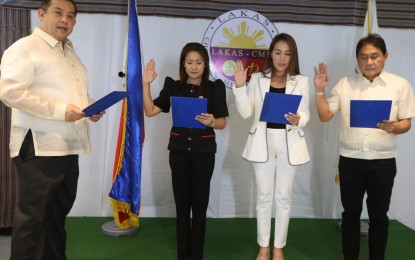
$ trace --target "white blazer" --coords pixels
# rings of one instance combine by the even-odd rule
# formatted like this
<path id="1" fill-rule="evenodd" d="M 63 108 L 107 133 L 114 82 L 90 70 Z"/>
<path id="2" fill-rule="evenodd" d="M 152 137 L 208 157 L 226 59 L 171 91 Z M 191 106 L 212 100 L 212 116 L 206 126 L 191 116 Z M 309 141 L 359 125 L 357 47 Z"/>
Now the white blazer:
<path id="1" fill-rule="evenodd" d="M 253 73 L 248 84 L 237 89 L 235 85 L 232 88 L 236 99 L 235 101 L 238 111 L 243 118 L 248 118 L 254 114 L 254 121 L 249 133 L 242 157 L 249 161 L 258 162 L 264 162 L 268 161 L 268 149 L 266 133 L 267 123 L 259 121 L 260 115 L 262 109 L 265 93 L 269 91 L 271 79 L 271 74 L 263 75 L 260 73 Z M 293 76 L 287 75 L 285 94 L 292 94 L 303 95 L 297 112 L 302 116 L 297 126 L 286 125 L 288 158 L 291 165 L 299 165 L 307 163 L 310 159 L 305 140 L 303 128 L 308 122 L 310 117 L 309 108 L 309 81 L 307 77 L 300 75 Z"/>

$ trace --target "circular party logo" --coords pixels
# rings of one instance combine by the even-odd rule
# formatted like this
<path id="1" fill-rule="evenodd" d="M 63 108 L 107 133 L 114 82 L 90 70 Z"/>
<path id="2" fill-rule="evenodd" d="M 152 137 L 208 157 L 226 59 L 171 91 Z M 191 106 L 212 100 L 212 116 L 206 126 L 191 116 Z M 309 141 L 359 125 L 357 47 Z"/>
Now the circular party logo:
<path id="1" fill-rule="evenodd" d="M 205 33 L 203 40 L 203 44 L 209 52 L 211 76 L 215 79 L 221 79 L 227 87 L 231 87 L 234 81 L 234 66 L 237 60 L 241 60 L 246 68 L 248 68 L 248 81 L 252 73 L 261 71 L 266 61 L 269 45 L 274 37 L 278 34 L 277 28 L 265 17 L 254 11 L 240 9 L 238 10 L 233 10 L 223 14 L 211 22 Z"/>

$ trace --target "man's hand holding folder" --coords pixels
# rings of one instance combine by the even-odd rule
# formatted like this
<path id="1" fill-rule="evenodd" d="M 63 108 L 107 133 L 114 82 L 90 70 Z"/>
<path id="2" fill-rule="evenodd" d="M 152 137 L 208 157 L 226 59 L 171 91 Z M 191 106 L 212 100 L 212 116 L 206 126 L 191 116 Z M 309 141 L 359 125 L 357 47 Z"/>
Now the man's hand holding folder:
<path id="1" fill-rule="evenodd" d="M 390 119 L 391 108 L 392 102 L 391 100 L 350 100 L 350 127 L 373 128 L 378 128 L 378 124 Z"/>
<path id="2" fill-rule="evenodd" d="M 94 115 L 102 115 L 105 110 L 121 100 L 132 94 L 132 92 L 120 91 L 113 91 L 102 98 L 93 103 L 84 109 L 83 108 L 84 116 L 86 117 L 90 117 L 94 118 Z"/>

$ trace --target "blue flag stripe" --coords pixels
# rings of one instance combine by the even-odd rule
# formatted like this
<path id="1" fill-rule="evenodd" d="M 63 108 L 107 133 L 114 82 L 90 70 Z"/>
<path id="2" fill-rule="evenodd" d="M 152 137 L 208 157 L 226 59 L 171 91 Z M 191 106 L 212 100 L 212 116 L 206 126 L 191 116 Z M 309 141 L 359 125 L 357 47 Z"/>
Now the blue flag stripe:
<path id="1" fill-rule="evenodd" d="M 129 4 L 129 18 L 128 41 L 127 66 L 127 91 L 135 92 L 127 98 L 127 110 L 125 139 L 124 150 L 124 155 L 121 169 L 114 181 L 110 194 L 113 199 L 129 204 L 131 209 L 131 213 L 139 215 L 141 186 L 142 143 L 143 135 L 143 111 L 142 74 L 141 57 L 139 33 L 138 21 L 135 1 Z"/>

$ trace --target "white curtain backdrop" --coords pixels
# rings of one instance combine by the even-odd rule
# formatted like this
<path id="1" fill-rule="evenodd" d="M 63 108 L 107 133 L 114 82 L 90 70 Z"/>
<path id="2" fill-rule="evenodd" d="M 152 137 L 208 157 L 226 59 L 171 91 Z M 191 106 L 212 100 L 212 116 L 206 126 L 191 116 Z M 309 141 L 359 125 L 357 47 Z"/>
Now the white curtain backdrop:
<path id="1" fill-rule="evenodd" d="M 312 161 L 300 168 L 294 186 L 292 218 L 340 218 L 342 209 L 339 197 L 339 186 L 334 182 L 338 160 L 338 118 L 324 124 L 319 121 L 314 103 L 314 96 L 310 95 L 311 120 L 306 130 L 306 136 Z M 251 120 L 243 120 L 235 110 L 233 93 L 228 88 L 227 92 L 230 115 L 226 129 L 217 132 L 218 149 L 215 169 L 211 184 L 211 194 L 208 216 L 216 218 L 255 217 L 255 182 L 251 165 L 240 156 L 246 139 Z M 113 90 L 122 90 L 122 79 L 118 77 L 118 72 L 122 70 L 127 16 L 94 14 L 78 14 L 76 27 L 70 38 L 74 43 L 78 53 L 88 69 L 90 84 L 90 96 L 96 100 Z M 93 152 L 92 156 L 81 156 L 80 161 L 81 171 L 77 199 L 70 216 L 111 216 L 112 212 L 108 202 L 108 195 L 111 185 L 114 156 L 118 131 L 120 104 L 108 109 L 104 118 L 99 122 L 91 125 Z M 296 39 L 299 50 L 301 72 L 312 80 L 314 66 L 323 61 L 328 64 L 331 78 L 331 88 L 341 76 L 354 72 L 356 66 L 355 57 L 355 46 L 362 33 L 361 27 L 275 23 L 279 32 L 287 32 Z M 175 209 L 171 183 L 167 146 L 171 121 L 170 114 L 163 114 L 156 117 L 145 119 L 146 135 L 143 152 L 141 206 L 140 216 L 145 217 L 175 217 Z M 184 44 L 192 41 L 201 42 L 210 20 L 149 17 L 139 17 L 139 22 L 144 62 L 154 57 L 159 77 L 152 83 L 152 94 L 155 98 L 161 89 L 165 76 L 178 77 L 178 62 L 181 49 Z M 409 133 L 399 136 L 397 164 L 398 168 L 389 215 L 391 219 L 396 219 L 415 230 L 415 197 L 414 193 L 415 175 L 414 144 L 415 130 L 411 129 Z M 389 53 L 386 69 L 406 78 L 415 86 L 415 50 L 415 30 L 405 30 L 380 28 L 380 33 L 385 38 Z M 32 11 L 32 25 L 37 27 L 38 21 L 36 11 Z M 367 217 L 367 212 L 363 211 L 363 217 Z M 314 86 L 310 86 L 312 94 Z"/>

